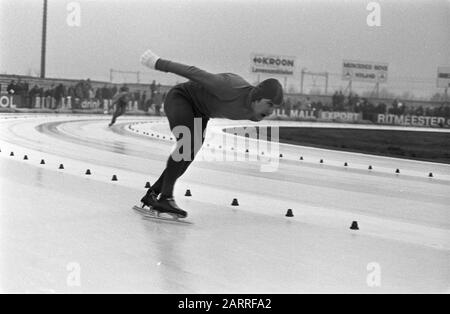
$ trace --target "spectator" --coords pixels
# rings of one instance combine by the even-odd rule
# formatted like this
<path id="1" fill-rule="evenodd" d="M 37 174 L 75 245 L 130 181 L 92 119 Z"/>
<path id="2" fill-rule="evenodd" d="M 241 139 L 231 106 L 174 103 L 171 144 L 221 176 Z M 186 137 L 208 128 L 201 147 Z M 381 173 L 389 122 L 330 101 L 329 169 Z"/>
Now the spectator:
<path id="1" fill-rule="evenodd" d="M 54 90 L 54 84 L 51 84 L 51 87 L 44 92 L 45 102 L 46 107 L 51 109 L 53 108 Z"/>
<path id="2" fill-rule="evenodd" d="M 416 110 L 415 115 L 423 116 L 422 115 L 424 114 L 424 110 L 422 106 L 419 106 Z"/>
<path id="3" fill-rule="evenodd" d="M 153 103 L 155 104 L 155 112 L 157 116 L 161 115 L 161 111 L 163 100 L 163 96 L 161 92 L 157 89 L 155 92 L 153 99 Z"/>
<path id="4" fill-rule="evenodd" d="M 356 94 L 353 94 L 350 100 L 350 108 L 351 112 L 355 112 L 356 108 L 358 105 L 360 100 L 358 94 L 354 93 Z"/>
<path id="5" fill-rule="evenodd" d="M 337 91 L 336 90 L 332 97 L 332 106 L 333 108 L 337 107 L 338 101 L 339 96 Z"/>
<path id="6" fill-rule="evenodd" d="M 89 92 L 91 88 L 91 87 L 88 81 L 83 80 L 82 83 L 82 99 L 85 100 L 90 98 Z"/>
<path id="7" fill-rule="evenodd" d="M 23 84 L 21 80 L 21 78 L 19 78 L 16 84 L 16 88 L 15 93 L 17 95 L 22 95 L 23 91 Z"/>
<path id="8" fill-rule="evenodd" d="M 292 109 L 292 103 L 291 98 L 288 97 L 284 103 L 283 102 L 282 108 L 283 106 L 286 111 L 286 113 L 289 117 L 290 115 L 290 113 Z"/>
<path id="9" fill-rule="evenodd" d="M 149 98 L 147 99 L 146 99 L 144 107 L 144 111 L 148 112 L 151 107 L 152 109 L 152 100 L 153 99 Z"/>
<path id="10" fill-rule="evenodd" d="M 18 83 L 19 90 L 18 95 L 19 93 L 19 101 L 18 101 L 21 106 L 28 107 L 29 105 L 29 98 L 28 94 L 29 90 L 29 84 L 25 81 L 21 81 L 20 77 Z"/>
<path id="11" fill-rule="evenodd" d="M 25 100 L 24 93 L 24 87 L 23 83 L 20 78 L 19 78 L 16 84 L 15 83 L 15 88 L 14 92 L 17 104 L 20 106 L 22 106 L 23 105 Z"/>
<path id="12" fill-rule="evenodd" d="M 138 103 L 139 108 L 141 105 L 140 103 L 141 99 L 140 91 L 138 91 L 136 90 L 133 94 L 134 98 L 133 96 L 133 102 L 135 101 L 139 102 Z"/>
<path id="13" fill-rule="evenodd" d="M 54 90 L 55 105 L 54 109 L 56 109 L 60 108 L 62 104 L 62 100 L 65 95 L 65 87 L 60 83 Z"/>
<path id="14" fill-rule="evenodd" d="M 140 109 L 146 111 L 147 111 L 148 108 L 144 108 L 146 107 L 146 91 L 144 91 L 141 96 L 140 103 Z"/>
<path id="15" fill-rule="evenodd" d="M 16 85 L 15 80 L 12 80 L 8 86 L 7 85 L 7 90 L 8 94 L 12 95 L 16 93 L 16 89 L 17 89 Z"/>
<path id="16" fill-rule="evenodd" d="M 29 86 L 28 81 L 27 83 L 26 81 L 22 83 L 21 86 L 22 93 L 24 97 L 26 97 L 29 91 Z"/>
<path id="17" fill-rule="evenodd" d="M 102 104 L 103 103 L 102 88 L 97 88 L 95 92 L 95 99 L 99 101 Z"/>
<path id="18" fill-rule="evenodd" d="M 73 100 L 75 96 L 75 90 L 74 86 L 69 86 L 69 88 L 67 90 L 67 96 L 70 97 L 72 101 L 73 101 Z"/>
<path id="19" fill-rule="evenodd" d="M 83 81 L 80 81 L 75 85 L 74 90 L 74 98 L 73 107 L 77 109 L 79 109 L 80 102 L 84 99 L 84 85 Z"/>
<path id="20" fill-rule="evenodd" d="M 447 118 L 450 118 L 450 105 L 447 105 L 446 107 L 445 105 L 444 112 L 443 116 Z"/>
<path id="21" fill-rule="evenodd" d="M 117 92 L 117 86 L 114 85 L 111 90 L 111 99 Z"/>
<path id="22" fill-rule="evenodd" d="M 88 97 L 89 101 L 93 101 L 95 97 L 95 95 L 94 91 L 92 87 L 89 87 L 88 90 Z"/>
<path id="23" fill-rule="evenodd" d="M 307 111 L 308 110 L 310 110 L 312 106 L 311 102 L 309 97 L 306 98 L 306 103 L 305 103 Z"/>
<path id="24" fill-rule="evenodd" d="M 155 80 L 153 80 L 151 85 L 150 86 L 151 93 L 151 97 L 152 99 L 154 95 L 156 90 L 156 84 Z"/>
<path id="25" fill-rule="evenodd" d="M 379 103 L 376 109 L 376 112 L 380 114 L 385 114 L 387 110 L 387 105 L 384 103 Z"/>
<path id="26" fill-rule="evenodd" d="M 345 97 L 342 92 L 343 91 L 339 91 L 339 93 L 337 97 L 337 105 L 334 109 L 338 111 L 340 111 L 344 110 L 344 105 Z"/>
<path id="27" fill-rule="evenodd" d="M 111 89 L 107 87 L 107 85 L 105 84 L 102 89 L 101 92 L 102 99 L 106 99 L 108 100 L 112 98 L 111 91 Z"/>
<path id="28" fill-rule="evenodd" d="M 31 101 L 31 107 L 36 107 L 36 97 L 39 97 L 40 95 L 40 88 L 35 84 L 31 90 L 30 90 L 29 94 Z"/>

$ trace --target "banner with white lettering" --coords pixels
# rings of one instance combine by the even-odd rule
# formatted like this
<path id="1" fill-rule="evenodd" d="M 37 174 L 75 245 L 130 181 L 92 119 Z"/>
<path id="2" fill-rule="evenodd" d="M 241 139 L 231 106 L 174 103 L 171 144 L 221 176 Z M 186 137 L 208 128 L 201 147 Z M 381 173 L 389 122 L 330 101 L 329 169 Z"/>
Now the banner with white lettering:
<path id="1" fill-rule="evenodd" d="M 343 65 L 342 80 L 353 81 L 359 81 L 377 83 L 383 83 L 387 82 L 388 74 L 388 63 L 372 62 L 354 61 L 348 60 L 344 60 Z"/>
<path id="2" fill-rule="evenodd" d="M 16 97 L 12 95 L 0 95 L 0 108 L 15 108 L 17 107 L 15 99 Z"/>
<path id="3" fill-rule="evenodd" d="M 450 126 L 450 120 L 443 117 L 429 116 L 402 115 L 384 114 L 378 114 L 376 123 L 381 124 L 388 124 L 406 126 L 412 126 L 435 127 L 446 127 Z"/>
<path id="4" fill-rule="evenodd" d="M 295 67 L 295 57 L 289 56 L 272 55 L 268 54 L 253 53 L 251 56 L 251 72 L 256 73 L 278 74 L 281 75 L 294 75 Z"/>
<path id="5" fill-rule="evenodd" d="M 283 118 L 289 118 L 295 120 L 301 120 L 312 121 L 316 120 L 325 121 L 332 121 L 353 122 L 362 121 L 362 113 L 342 112 L 316 111 L 310 110 L 276 110 L 274 113 L 274 117 Z"/>

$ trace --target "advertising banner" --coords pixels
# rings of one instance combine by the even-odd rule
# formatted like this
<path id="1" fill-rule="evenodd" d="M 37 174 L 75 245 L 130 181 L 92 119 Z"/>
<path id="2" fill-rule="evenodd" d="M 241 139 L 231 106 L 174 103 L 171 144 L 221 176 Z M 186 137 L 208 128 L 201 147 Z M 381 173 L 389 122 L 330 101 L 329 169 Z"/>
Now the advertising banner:
<path id="1" fill-rule="evenodd" d="M 256 73 L 262 73 L 284 75 L 294 75 L 295 67 L 295 57 L 266 54 L 254 53 L 251 56 L 251 72 Z"/>
<path id="2" fill-rule="evenodd" d="M 383 83 L 387 82 L 388 74 L 388 63 L 372 62 L 354 61 L 348 60 L 344 60 L 343 65 L 342 80 L 353 81 L 357 81 L 377 83 Z"/>

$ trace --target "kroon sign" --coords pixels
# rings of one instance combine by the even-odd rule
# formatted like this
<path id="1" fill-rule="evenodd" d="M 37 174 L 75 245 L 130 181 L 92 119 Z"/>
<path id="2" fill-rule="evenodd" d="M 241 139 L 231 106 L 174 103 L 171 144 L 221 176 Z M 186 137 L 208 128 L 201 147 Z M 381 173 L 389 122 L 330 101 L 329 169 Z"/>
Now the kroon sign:
<path id="1" fill-rule="evenodd" d="M 294 75 L 295 67 L 295 57 L 289 56 L 284 56 L 267 54 L 259 53 L 252 53 L 251 56 L 251 72 L 256 73 L 276 74 L 281 75 Z"/>

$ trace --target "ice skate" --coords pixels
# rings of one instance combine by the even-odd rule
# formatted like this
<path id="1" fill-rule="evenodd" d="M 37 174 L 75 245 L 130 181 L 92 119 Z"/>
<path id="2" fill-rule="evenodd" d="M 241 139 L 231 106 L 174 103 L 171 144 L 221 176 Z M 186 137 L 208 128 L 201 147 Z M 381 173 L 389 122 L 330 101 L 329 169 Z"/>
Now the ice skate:
<path id="1" fill-rule="evenodd" d="M 166 213 L 173 217 L 176 221 L 179 218 L 186 218 L 187 216 L 187 212 L 178 207 L 178 206 L 175 202 L 174 198 L 163 198 L 161 199 L 156 201 L 153 206 L 152 209 L 157 212 L 157 215 L 162 213 Z"/>
<path id="2" fill-rule="evenodd" d="M 141 200 L 142 205 L 140 206 L 144 208 L 146 206 L 150 208 L 154 206 L 154 205 L 157 201 L 158 193 L 150 189 L 149 189 L 146 194 Z"/>
<path id="3" fill-rule="evenodd" d="M 188 224 L 193 224 L 190 222 L 183 219 L 187 217 L 187 212 L 179 208 L 175 202 L 173 198 L 168 198 L 157 200 L 155 194 L 148 193 L 143 199 L 143 203 L 143 207 L 134 206 L 133 209 L 143 214 L 143 218 L 147 220 L 162 220 L 162 221 L 179 223 Z M 143 208 L 148 205 L 144 205 L 146 201 L 149 205 L 151 201 L 153 205 L 148 208 Z"/>
<path id="4" fill-rule="evenodd" d="M 155 204 L 157 200 L 158 194 L 150 189 L 149 189 L 144 197 L 142 197 L 141 202 L 141 207 L 135 206 L 133 207 L 135 210 L 144 214 L 155 214 L 153 209 L 153 205 Z"/>

